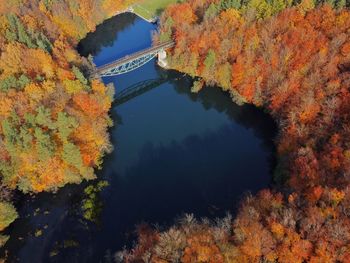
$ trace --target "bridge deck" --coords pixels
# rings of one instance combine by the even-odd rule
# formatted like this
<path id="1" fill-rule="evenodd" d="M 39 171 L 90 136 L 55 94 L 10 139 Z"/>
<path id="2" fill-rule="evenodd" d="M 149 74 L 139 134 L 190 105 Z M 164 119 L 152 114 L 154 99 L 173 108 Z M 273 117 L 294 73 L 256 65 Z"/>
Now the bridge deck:
<path id="1" fill-rule="evenodd" d="M 146 55 L 155 53 L 163 49 L 165 49 L 173 47 L 176 44 L 172 41 L 168 41 L 160 44 L 137 52 L 119 59 L 110 63 L 106 64 L 102 66 L 98 67 L 95 73 L 99 74 L 112 68 L 114 68 L 132 61 L 138 58 Z"/>

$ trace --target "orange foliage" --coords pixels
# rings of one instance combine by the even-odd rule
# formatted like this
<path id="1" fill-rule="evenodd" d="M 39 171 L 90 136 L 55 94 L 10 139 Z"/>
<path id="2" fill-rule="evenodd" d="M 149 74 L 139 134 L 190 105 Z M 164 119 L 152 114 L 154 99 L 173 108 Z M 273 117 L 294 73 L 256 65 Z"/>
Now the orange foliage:
<path id="1" fill-rule="evenodd" d="M 194 23 L 197 19 L 197 18 L 190 5 L 191 4 L 185 3 L 184 4 L 171 6 L 167 9 L 167 14 L 174 19 L 175 22 L 179 24 L 190 24 Z"/>
<path id="2" fill-rule="evenodd" d="M 79 107 L 82 112 L 89 116 L 90 115 L 94 118 L 102 114 L 103 113 L 103 109 L 100 108 L 100 105 L 96 98 L 86 93 L 79 93 L 75 95 L 74 94 L 73 100 L 75 104 Z"/>
<path id="3" fill-rule="evenodd" d="M 197 73 L 201 79 L 211 85 L 215 84 L 229 90 L 234 100 L 241 103 L 248 102 L 268 109 L 279 125 L 280 131 L 276 141 L 283 180 L 288 180 L 281 194 L 266 190 L 254 197 L 249 197 L 242 203 L 238 214 L 226 236 L 218 241 L 208 239 L 204 250 L 207 254 L 210 246 L 218 247 L 221 255 L 228 262 L 281 262 L 285 263 L 306 262 L 350 262 L 350 175 L 350 91 L 350 11 L 346 9 L 337 10 L 328 5 L 316 7 L 314 1 L 304 0 L 295 7 L 287 8 L 269 19 L 255 20 L 249 12 L 240 14 L 232 10 L 220 12 L 212 18 L 204 17 L 210 5 L 219 1 L 200 1 L 190 0 L 185 4 L 178 4 L 168 9 L 161 21 L 167 21 L 170 15 L 174 22 L 171 28 L 163 26 L 161 31 L 175 37 L 176 45 L 170 56 L 170 67 L 189 74 Z M 217 225 L 200 224 L 190 231 L 184 226 L 176 226 L 187 238 L 186 246 L 181 250 L 189 262 L 199 262 L 197 249 L 201 249 L 201 243 L 192 241 L 201 236 L 208 237 L 219 229 Z M 211 75 L 205 72 L 203 64 L 211 47 L 215 55 Z M 179 19 L 182 15 L 182 9 L 190 9 L 188 13 L 198 14 L 197 20 L 185 22 Z M 231 73 L 223 79 L 222 66 L 231 66 Z M 191 56 L 196 51 L 198 63 L 192 63 L 187 58 Z M 160 251 L 152 248 L 148 251 L 157 255 Z M 209 257 L 203 257 L 205 262 L 209 262 Z M 228 80 L 232 85 L 227 87 Z M 232 24 L 232 28 L 228 27 L 228 23 Z M 197 248 L 192 252 L 194 244 Z"/>
<path id="4" fill-rule="evenodd" d="M 191 236 L 187 241 L 188 246 L 184 249 L 184 254 L 181 260 L 184 263 L 198 262 L 219 263 L 223 263 L 224 261 L 223 257 L 218 247 L 214 243 L 213 237 L 205 233 Z"/>
<path id="5" fill-rule="evenodd" d="M 350 12 L 346 10 L 336 11 L 327 5 L 301 12 L 301 7 L 288 8 L 269 20 L 244 23 L 245 16 L 232 9 L 223 12 L 209 22 L 197 23 L 180 21 L 176 18 L 182 15 L 182 9 L 192 8 L 191 12 L 199 14 L 208 6 L 191 0 L 190 3 L 175 5 L 168 9 L 165 16 L 173 18 L 172 34 L 176 36 L 181 33 L 182 38 L 175 38 L 182 43 L 176 46 L 173 53 L 172 67 L 181 71 L 199 72 L 206 82 L 217 84 L 227 89 L 227 80 L 231 81 L 231 92 L 233 97 L 241 96 L 241 100 L 268 108 L 281 126 L 281 133 L 277 141 L 279 153 L 284 155 L 283 159 L 290 175 L 290 185 L 294 188 L 307 188 L 319 184 L 330 184 L 334 185 L 350 183 L 350 177 L 341 175 L 347 174 L 350 159 L 344 155 L 350 142 L 350 130 L 338 124 L 350 120 L 349 108 L 350 109 L 348 86 L 350 55 L 350 21 L 345 19 L 350 17 Z M 204 61 L 209 47 L 215 51 L 215 74 L 208 74 L 203 71 L 203 63 L 198 63 L 194 69 L 183 58 L 192 56 L 189 52 L 200 51 L 198 61 Z M 230 63 L 232 70 L 231 80 L 223 78 L 221 64 Z M 337 147 L 333 147 L 329 136 L 335 128 L 339 136 Z M 228 22 L 234 25 L 232 29 L 227 27 Z M 192 34 L 187 33 L 190 27 Z M 307 3 L 303 2 L 304 8 Z"/>
<path id="6" fill-rule="evenodd" d="M 92 168 L 100 165 L 102 157 L 110 148 L 107 128 L 110 122 L 108 115 L 111 104 L 110 92 L 100 80 L 86 81 L 77 80 L 73 67 L 94 69 L 87 59 L 80 56 L 75 49 L 75 44 L 90 31 L 94 30 L 96 25 L 117 11 L 125 8 L 126 1 L 91 1 L 80 0 L 66 1 L 2 1 L 0 9 L 0 128 L 1 146 L 0 167 L 1 181 L 13 188 L 17 187 L 26 192 L 38 192 L 56 189 L 68 183 L 77 183 L 83 179 L 92 178 Z M 71 8 L 73 5 L 80 8 Z"/>

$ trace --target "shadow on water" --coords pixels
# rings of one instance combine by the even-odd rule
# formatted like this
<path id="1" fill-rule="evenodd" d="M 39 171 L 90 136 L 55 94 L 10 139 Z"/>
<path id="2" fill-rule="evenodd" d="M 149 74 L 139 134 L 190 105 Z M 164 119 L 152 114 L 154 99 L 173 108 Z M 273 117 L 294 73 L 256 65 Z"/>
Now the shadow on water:
<path id="1" fill-rule="evenodd" d="M 178 94 L 184 94 L 190 98 L 194 102 L 199 101 L 206 110 L 215 109 L 217 112 L 224 113 L 234 122 L 254 131 L 254 134 L 257 138 L 262 139 L 263 145 L 269 150 L 275 150 L 273 145 L 277 130 L 277 125 L 268 113 L 265 113 L 263 110 L 251 105 L 246 105 L 240 106 L 234 103 L 233 102 L 228 92 L 224 92 L 220 87 L 205 87 L 199 93 L 194 93 L 187 87 L 191 87 L 193 83 L 193 79 L 187 76 L 177 80 L 169 75 L 169 82 L 175 82 L 175 88 Z M 172 72 L 171 74 L 176 74 L 176 72 Z"/>
<path id="2" fill-rule="evenodd" d="M 128 13 L 123 13 L 119 15 L 109 19 L 103 22 L 102 24 L 97 26 L 95 32 L 89 33 L 78 45 L 77 49 L 80 54 L 86 57 L 91 54 L 93 56 L 97 55 L 105 47 L 112 46 L 117 41 L 118 37 L 118 32 L 122 31 L 128 28 L 128 27 L 132 27 L 135 22 L 137 17 L 133 16 Z"/>
<path id="3" fill-rule="evenodd" d="M 112 254 L 133 242 L 135 225 L 144 222 L 165 226 L 173 223 L 174 218 L 184 213 L 191 213 L 212 218 L 222 216 L 228 211 L 234 214 L 239 200 L 247 191 L 255 192 L 270 185 L 274 151 L 273 140 L 277 126 L 268 115 L 251 106 L 236 106 L 227 94 L 218 88 L 208 87 L 196 94 L 191 93 L 192 79 L 177 72 L 162 70 L 153 61 L 142 68 L 123 76 L 103 79 L 105 83 L 114 82 L 118 92 L 133 86 L 136 90 L 144 86 L 146 92 L 137 92 L 123 104 L 114 104 L 110 114 L 116 125 L 110 129 L 111 141 L 115 148 L 114 152 L 105 157 L 102 170 L 97 172 L 99 178 L 108 181 L 110 185 L 101 194 L 101 200 L 104 204 L 104 209 L 100 217 L 101 224 L 97 225 L 83 220 L 80 206 L 84 197 L 83 189 L 92 182 L 76 186 L 67 186 L 53 194 L 44 193 L 32 198 L 25 196 L 19 203 L 21 217 L 6 231 L 12 236 L 5 248 L 10 252 L 9 262 L 112 262 Z M 107 21 L 79 45 L 82 54 L 90 53 L 96 56 L 94 60 L 101 63 L 121 55 L 114 52 L 120 47 L 124 53 L 149 44 L 151 40 L 149 32 L 155 28 L 130 14 L 126 14 Z M 141 35 L 144 42 L 130 46 L 127 37 L 139 39 Z M 152 79 L 157 81 L 146 81 Z"/>
<path id="4" fill-rule="evenodd" d="M 157 69 L 158 73 L 170 83 L 175 91 L 180 97 L 185 96 L 193 102 L 199 102 L 206 111 L 214 110 L 228 116 L 231 121 L 213 131 L 188 136 L 181 140 L 174 140 L 167 144 L 156 144 L 150 141 L 145 141 L 138 155 L 138 160 L 126 170 L 125 174 L 120 174 L 117 170 L 111 171 L 106 175 L 111 181 L 111 187 L 106 194 L 106 204 L 104 219 L 109 231 L 121 234 L 118 239 L 103 234 L 104 240 L 99 240 L 99 244 L 114 242 L 115 248 L 121 248 L 123 244 L 131 244 L 134 236 L 125 233 L 132 233 L 135 225 L 143 222 L 156 223 L 172 223 L 174 218 L 184 213 L 193 213 L 199 216 L 215 217 L 224 215 L 228 211 L 235 213 L 235 208 L 244 194 L 248 192 L 256 192 L 264 187 L 267 187 L 274 164 L 273 154 L 275 150 L 272 142 L 276 132 L 275 124 L 269 115 L 252 106 L 239 106 L 233 103 L 228 94 L 215 87 L 207 87 L 197 94 L 191 92 L 192 79 L 177 72 Z M 112 113 L 113 119 L 123 120 L 123 116 L 119 115 L 118 106 Z M 105 161 L 105 166 L 112 166 L 116 157 L 111 155 Z M 118 146 L 118 137 L 112 132 L 112 143 Z M 237 129 L 238 124 L 246 129 Z M 253 137 L 259 138 L 259 146 L 256 141 Z M 253 136 L 247 134 L 247 130 L 251 131 Z M 119 233 L 120 229 L 124 229 L 124 233 Z"/>
<path id="5" fill-rule="evenodd" d="M 63 232 L 64 227 L 69 225 L 74 217 L 74 221 L 79 213 L 83 190 L 87 183 L 77 185 L 69 185 L 61 189 L 56 193 L 41 193 L 34 196 L 28 195 L 22 195 L 17 202 L 17 206 L 20 207 L 19 214 L 19 218 L 7 230 L 5 234 L 11 235 L 11 238 L 6 245 L 5 249 L 9 251 L 8 262 L 47 262 L 51 252 L 57 244 L 57 240 L 64 240 L 68 236 Z M 80 229 L 83 225 L 75 224 L 74 229 Z"/>
<path id="6" fill-rule="evenodd" d="M 233 121 L 243 126 L 248 129 L 252 129 L 256 137 L 262 140 L 263 145 L 266 150 L 273 152 L 275 151 L 274 144 L 274 139 L 277 134 L 277 125 L 268 113 L 252 105 L 247 105 L 240 106 L 234 103 L 233 102 L 229 94 L 218 87 L 206 87 L 197 93 L 193 93 L 189 87 L 191 87 L 193 83 L 193 79 L 185 74 L 170 70 L 164 70 L 158 67 L 156 68 L 158 79 L 143 80 L 127 88 L 135 89 L 135 94 L 131 92 L 133 96 L 125 98 L 118 98 L 118 92 L 116 95 L 116 99 L 112 107 L 117 107 L 122 104 L 153 89 L 160 87 L 160 85 L 166 82 L 170 83 L 174 86 L 177 93 L 181 95 L 186 95 L 192 102 L 200 102 L 205 110 L 215 109 L 217 112 L 226 114 Z M 118 124 L 122 123 L 122 119 L 117 110 L 112 112 L 112 117 Z"/>

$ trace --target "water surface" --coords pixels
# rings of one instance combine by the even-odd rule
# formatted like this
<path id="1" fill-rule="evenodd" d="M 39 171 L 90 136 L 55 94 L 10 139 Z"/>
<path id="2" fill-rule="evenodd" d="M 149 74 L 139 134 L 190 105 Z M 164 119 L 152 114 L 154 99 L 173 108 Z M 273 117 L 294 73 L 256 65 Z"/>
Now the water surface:
<path id="1" fill-rule="evenodd" d="M 177 72 L 160 69 L 153 60 L 146 65 L 128 74 L 103 79 L 106 84 L 113 83 L 117 92 L 129 87 L 144 86 L 146 81 L 149 85 L 144 88 L 148 91 L 121 104 L 116 103 L 110 113 L 116 125 L 110 130 L 111 138 L 115 150 L 105 158 L 103 169 L 97 172 L 100 180 L 107 180 L 110 185 L 101 194 L 99 198 L 104 207 L 97 223 L 88 222 L 83 219 L 80 207 L 84 196 L 82 193 L 85 186 L 97 182 L 91 182 L 76 186 L 67 186 L 55 194 L 44 193 L 32 198 L 26 196 L 19 201 L 21 218 L 8 229 L 11 238 L 6 247 L 9 252 L 11 261 L 28 262 L 112 262 L 113 254 L 133 241 L 135 225 L 144 222 L 165 226 L 173 223 L 174 218 L 186 213 L 213 218 L 224 215 L 228 211 L 234 214 L 240 198 L 247 192 L 255 192 L 268 186 L 270 182 L 273 151 L 274 124 L 268 116 L 256 108 L 249 106 L 239 107 L 233 103 L 228 95 L 217 88 L 211 87 L 206 88 L 198 94 L 190 93 L 192 79 Z M 124 14 L 107 21 L 80 43 L 79 50 L 83 55 L 93 54 L 96 65 L 101 65 L 151 45 L 151 33 L 157 28 L 131 14 Z M 42 234 L 36 238 L 37 231 L 42 229 Z"/>

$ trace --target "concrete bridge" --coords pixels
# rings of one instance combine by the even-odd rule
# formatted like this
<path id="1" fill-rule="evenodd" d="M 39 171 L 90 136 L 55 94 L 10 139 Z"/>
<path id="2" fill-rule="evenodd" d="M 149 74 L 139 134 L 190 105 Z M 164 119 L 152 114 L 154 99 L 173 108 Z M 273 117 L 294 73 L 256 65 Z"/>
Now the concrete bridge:
<path id="1" fill-rule="evenodd" d="M 126 56 L 110 63 L 97 67 L 97 69 L 94 73 L 95 76 L 104 77 L 120 75 L 126 73 L 130 72 L 144 65 L 150 61 L 155 57 L 158 56 L 158 64 L 163 67 L 167 67 L 166 58 L 166 49 L 172 48 L 175 44 L 174 41 L 168 41 L 151 47 L 132 54 Z"/>

